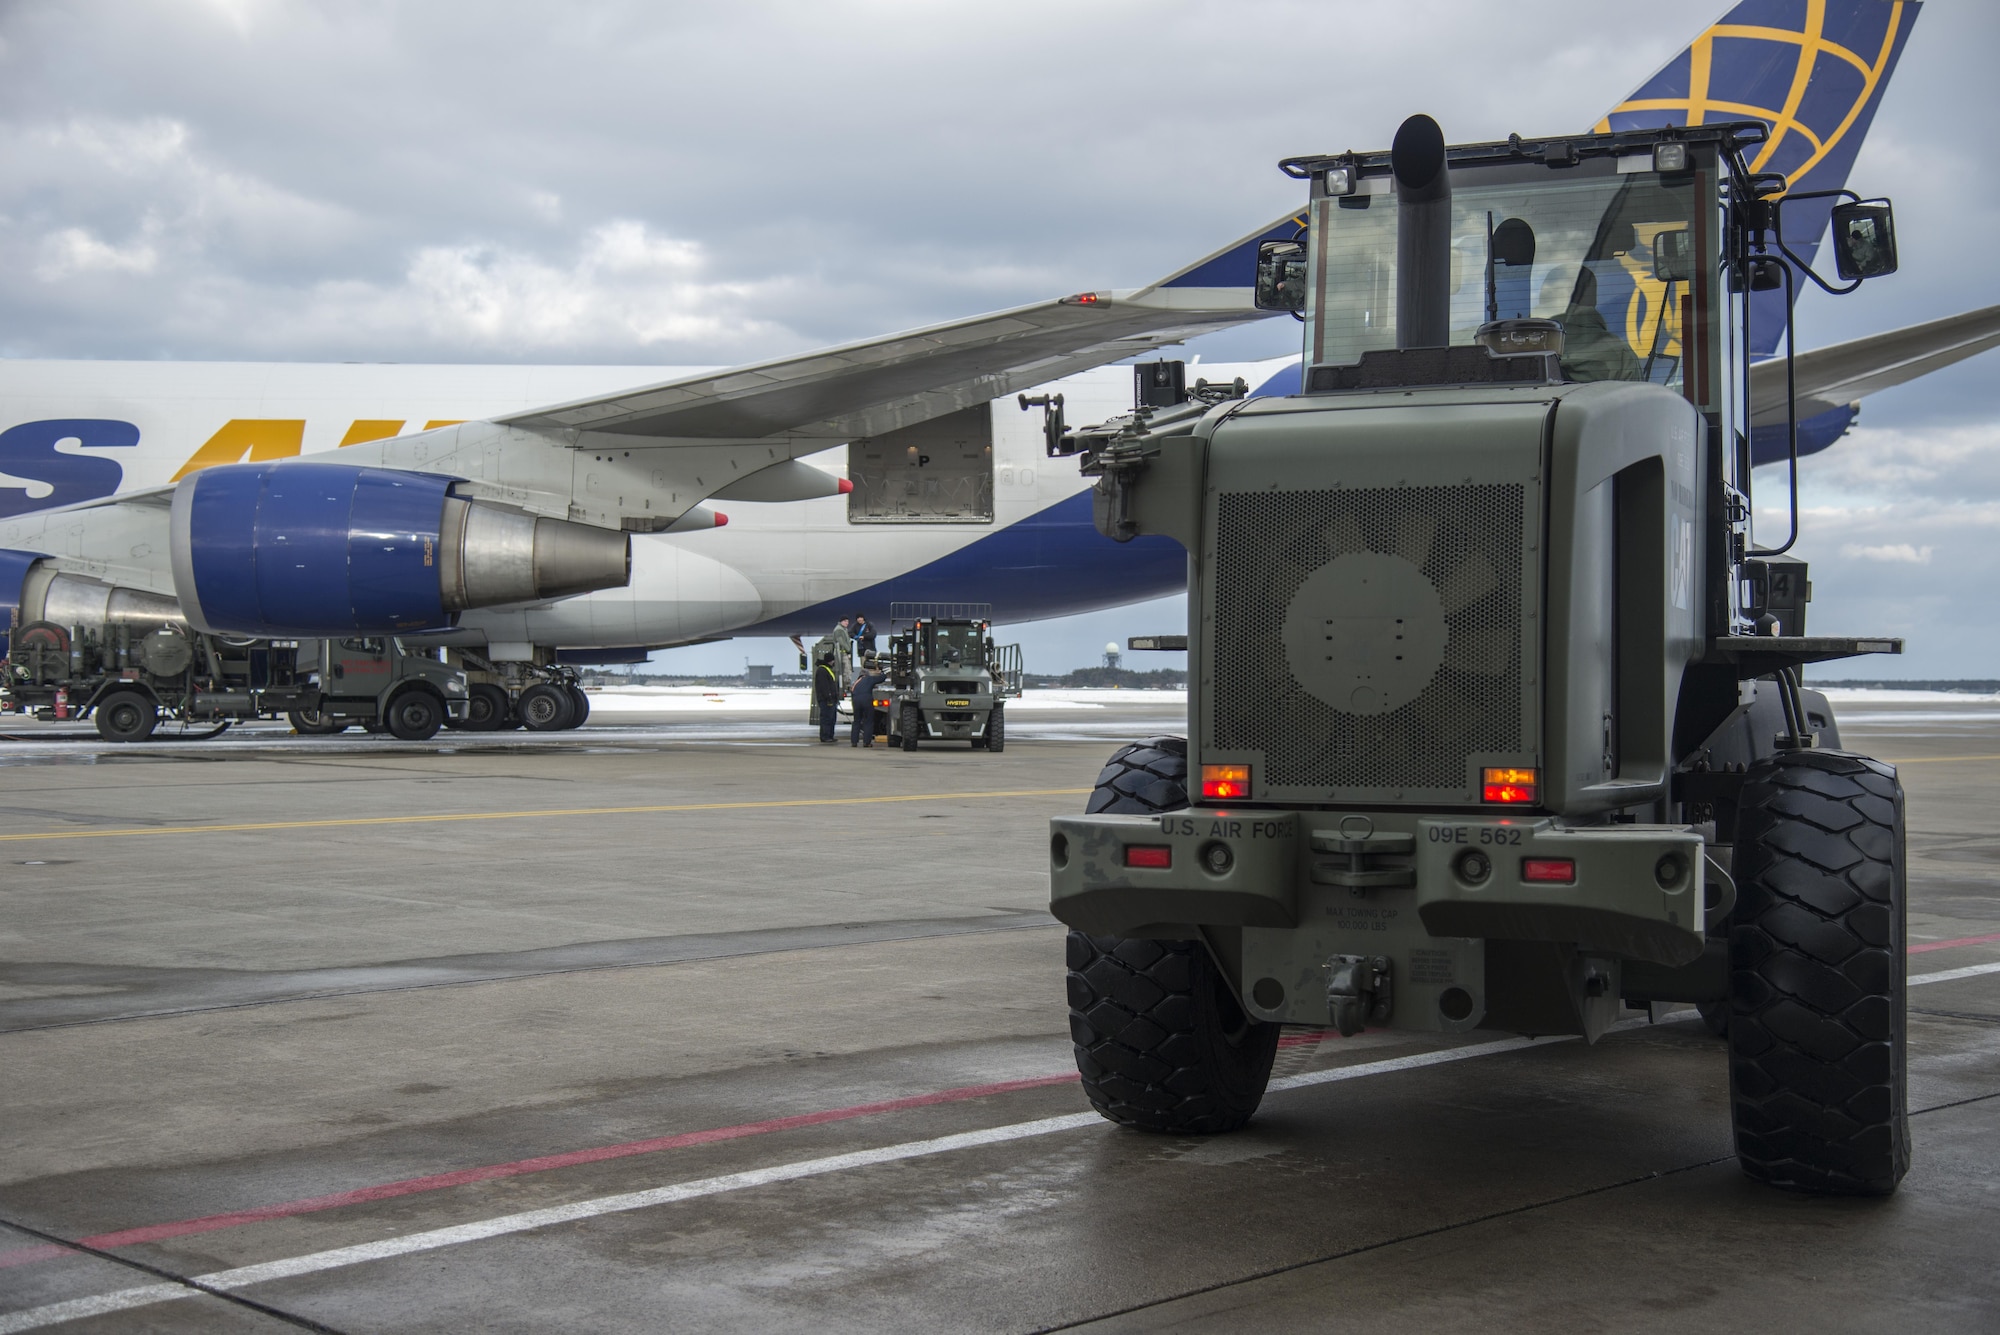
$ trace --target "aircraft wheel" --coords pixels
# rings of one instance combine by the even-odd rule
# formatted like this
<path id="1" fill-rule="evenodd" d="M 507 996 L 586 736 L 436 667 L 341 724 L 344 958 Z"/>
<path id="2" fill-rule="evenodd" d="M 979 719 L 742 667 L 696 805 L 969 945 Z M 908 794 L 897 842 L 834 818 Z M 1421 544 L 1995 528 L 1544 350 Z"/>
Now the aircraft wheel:
<path id="1" fill-rule="evenodd" d="M 101 737 L 106 741 L 123 743 L 144 741 L 152 735 L 158 723 L 157 708 L 152 700 L 140 692 L 132 690 L 118 690 L 110 693 L 96 704 L 93 721 Z"/>
<path id="2" fill-rule="evenodd" d="M 1729 936 L 1730 1004 L 1728 1026 L 1732 1123 L 1739 1163 L 1747 1175 L 1776 1186 L 1821 1194 L 1886 1195 L 1895 1189 L 1910 1165 L 1906 1083 L 1906 854 L 1903 792 L 1894 767 L 1856 754 L 1815 749 L 1781 753 L 1752 763 L 1741 794 L 1734 872 L 1738 895 Z"/>
<path id="3" fill-rule="evenodd" d="M 530 687 L 522 693 L 517 704 L 517 712 L 523 726 L 531 731 L 542 732 L 562 730 L 570 725 L 569 721 L 574 713 L 574 705 L 564 688 L 545 682 Z"/>
<path id="4" fill-rule="evenodd" d="M 389 704 L 386 723 L 388 731 L 400 741 L 425 741 L 435 736 L 442 726 L 446 711 L 439 698 L 426 689 L 408 688 L 393 698 Z"/>
<path id="5" fill-rule="evenodd" d="M 582 726 L 588 719 L 590 712 L 590 701 L 585 691 L 578 685 L 570 684 L 566 686 L 566 691 L 573 703 L 574 709 L 572 720 L 567 726 L 572 729 Z"/>
<path id="6" fill-rule="evenodd" d="M 469 686 L 467 716 L 461 726 L 467 731 L 493 731 L 505 727 L 510 710 L 510 701 L 504 688 L 492 683 L 477 683 Z"/>

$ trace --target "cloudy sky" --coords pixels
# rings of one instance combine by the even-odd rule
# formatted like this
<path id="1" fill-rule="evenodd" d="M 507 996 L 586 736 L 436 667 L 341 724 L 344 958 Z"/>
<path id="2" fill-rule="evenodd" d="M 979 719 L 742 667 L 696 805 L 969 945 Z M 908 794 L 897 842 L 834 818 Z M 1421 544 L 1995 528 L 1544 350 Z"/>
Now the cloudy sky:
<path id="1" fill-rule="evenodd" d="M 1288 153 L 1381 146 L 1406 114 L 1426 110 L 1463 140 L 1588 126 L 1723 10 L 1721 0 L 1444 0 L 1271 2 L 854 0 L 849 3 L 319 3 L 0 0 L 0 355 L 23 357 L 571 362 L 713 364 L 750 360 L 1085 288 L 1136 285 L 1185 263 L 1299 200 L 1272 163 Z M 1909 656 L 1867 666 L 1897 676 L 2000 677 L 2000 611 L 1990 574 L 2000 533 L 2000 352 L 1869 400 L 1857 431 L 1804 468 L 1805 554 L 1814 564 L 1815 630 L 1907 635 Z M 1801 348 L 2000 301 L 2000 175 L 1991 170 L 1991 126 L 2000 120 L 2000 7 L 1980 0 L 1933 0 L 1926 7 L 1851 182 L 1896 199 L 1904 272 L 1841 301 L 1813 296 L 1801 304 Z M 1172 603 L 1023 629 L 1033 662 L 1056 669 L 1091 660 L 1107 640 L 1175 627 Z M 1210 359 L 1291 351 L 1297 327 L 1281 321 L 1190 345 Z M 727 644 L 668 657 L 691 671 L 772 659 L 767 647 Z M 1760 507 L 1783 496 L 1782 475 L 1760 478 Z"/>

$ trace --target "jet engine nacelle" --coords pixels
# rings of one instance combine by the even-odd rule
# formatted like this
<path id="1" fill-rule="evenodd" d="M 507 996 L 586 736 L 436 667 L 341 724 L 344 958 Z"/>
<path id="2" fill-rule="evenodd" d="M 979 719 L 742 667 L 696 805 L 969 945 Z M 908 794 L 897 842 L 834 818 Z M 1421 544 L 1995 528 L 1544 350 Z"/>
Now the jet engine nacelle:
<path id="1" fill-rule="evenodd" d="M 274 637 L 400 632 L 448 628 L 463 609 L 543 600 L 625 585 L 630 575 L 630 541 L 625 533 L 534 515 L 452 494 L 456 479 L 422 473 L 339 464 L 298 462 L 214 466 L 180 482 L 171 504 L 171 563 L 176 592 L 190 625 L 201 631 Z"/>

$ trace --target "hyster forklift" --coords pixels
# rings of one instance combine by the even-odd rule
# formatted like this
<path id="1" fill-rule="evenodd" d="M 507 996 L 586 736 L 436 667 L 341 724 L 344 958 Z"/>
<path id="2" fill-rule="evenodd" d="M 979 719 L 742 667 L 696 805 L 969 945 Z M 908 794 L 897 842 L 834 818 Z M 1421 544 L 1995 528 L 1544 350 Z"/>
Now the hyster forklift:
<path id="1" fill-rule="evenodd" d="M 991 635 L 991 605 L 983 603 L 900 604 L 892 604 L 888 680 L 876 695 L 876 707 L 886 714 L 889 743 L 905 750 L 916 750 L 924 740 L 966 741 L 973 749 L 999 753 L 1005 748 L 1004 701 L 1021 695 L 1022 659 L 1020 645 L 995 645 Z"/>
<path id="2" fill-rule="evenodd" d="M 1895 270 L 1891 210 L 1843 191 L 1831 211 L 1839 289 L 1785 248 L 1786 179 L 1745 165 L 1765 126 L 1734 123 L 1447 147 L 1434 121 L 1413 116 L 1388 151 L 1288 159 L 1281 169 L 1310 185 L 1308 222 L 1295 240 L 1262 243 L 1257 301 L 1302 320 L 1306 352 L 1298 395 L 1160 403 L 1094 428 L 1066 431 L 1050 408 L 1050 452 L 1081 454 L 1103 534 L 1172 536 L 1189 552 L 1189 633 L 1157 642 L 1190 652 L 1190 736 L 1153 738 L 1115 753 L 1082 814 L 1051 822 L 1052 910 L 1068 927 L 1068 989 L 1075 1051 L 1088 1097 L 1107 1119 L 1170 1135 L 1229 1131 L 1250 1118 L 1266 1089 L 1281 1025 L 1600 1037 L 1629 1010 L 1694 1004 L 1726 1042 L 1736 1151 L 1752 1177 L 1808 1192 L 1887 1194 L 1906 1172 L 1904 797 L 1893 767 L 1841 749 L 1827 702 L 1800 686 L 1801 664 L 1901 650 L 1897 640 L 1807 636 L 1805 565 L 1786 554 L 1797 534 L 1797 405 L 1790 403 L 1792 522 L 1784 543 L 1759 547 L 1750 530 L 1751 307 L 1789 312 L 1801 276 L 1834 291 Z"/>

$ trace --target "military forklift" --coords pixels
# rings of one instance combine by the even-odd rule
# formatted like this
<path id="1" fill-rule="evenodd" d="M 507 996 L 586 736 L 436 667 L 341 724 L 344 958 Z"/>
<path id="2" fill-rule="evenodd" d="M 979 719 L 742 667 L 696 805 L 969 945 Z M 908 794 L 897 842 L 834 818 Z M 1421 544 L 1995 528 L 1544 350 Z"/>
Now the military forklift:
<path id="1" fill-rule="evenodd" d="M 1785 223 L 1818 231 L 1830 205 L 1746 164 L 1768 132 L 1756 121 L 1449 146 L 1433 120 L 1411 117 L 1389 151 L 1292 158 L 1280 166 L 1310 189 L 1306 227 L 1261 247 L 1256 299 L 1303 322 L 1302 390 L 1286 397 L 1145 400 L 1131 415 L 1078 431 L 1051 420 L 1051 454 L 1080 454 L 1100 531 L 1115 539 L 1167 534 L 1190 553 L 1188 634 L 1153 641 L 1190 653 L 1189 733 L 1122 747 L 1102 771 L 1084 814 L 1051 821 L 1052 912 L 1066 924 L 1072 1037 L 1087 1097 L 1110 1120 L 1171 1135 L 1230 1131 L 1251 1118 L 1266 1088 L 1281 1025 L 1599 1037 L 1614 1025 L 1694 1005 L 1726 1041 L 1735 1150 L 1747 1174 L 1787 1189 L 1860 1195 L 1890 1193 L 1906 1172 L 1904 803 L 1893 767 L 1841 749 L 1831 709 L 1799 679 L 1804 664 L 1901 650 L 1899 640 L 1806 634 L 1806 568 L 1797 558 L 1797 419 L 1788 379 L 1755 377 L 1784 391 L 1793 506 L 1784 541 L 1761 546 L 1751 528 L 1751 321 L 1790 311 L 1803 278 L 1838 293 L 1896 268 L 1890 206 L 1843 191 L 1830 210 L 1838 286 L 1786 248 Z"/>
<path id="2" fill-rule="evenodd" d="M 1004 702 L 1021 694 L 1022 660 L 1020 645 L 995 645 L 991 633 L 990 603 L 896 603 L 891 605 L 888 678 L 876 697 L 877 708 L 886 711 L 889 744 L 914 752 L 922 741 L 966 741 L 974 750 L 1003 751 L 1005 739 Z"/>

